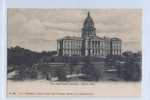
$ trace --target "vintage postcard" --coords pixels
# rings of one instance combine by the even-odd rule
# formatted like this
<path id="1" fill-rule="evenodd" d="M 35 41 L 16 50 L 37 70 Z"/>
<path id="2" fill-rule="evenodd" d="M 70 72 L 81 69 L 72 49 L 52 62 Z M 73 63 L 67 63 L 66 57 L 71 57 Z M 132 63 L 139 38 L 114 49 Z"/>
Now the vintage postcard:
<path id="1" fill-rule="evenodd" d="M 142 48 L 141 44 L 142 34 L 142 9 L 42 9 L 8 8 L 7 11 L 7 26 L 8 44 L 7 48 L 8 52 L 7 77 L 7 96 L 141 96 L 142 65 Z"/>

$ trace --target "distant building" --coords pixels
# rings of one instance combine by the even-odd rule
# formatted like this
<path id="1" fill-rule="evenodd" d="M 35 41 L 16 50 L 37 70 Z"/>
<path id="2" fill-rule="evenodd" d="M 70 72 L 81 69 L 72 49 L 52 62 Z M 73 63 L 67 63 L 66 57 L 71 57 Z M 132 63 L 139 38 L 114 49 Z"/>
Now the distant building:
<path id="1" fill-rule="evenodd" d="M 59 56 L 95 56 L 106 57 L 108 55 L 121 55 L 121 46 L 122 42 L 121 39 L 117 38 L 113 38 L 101 37 L 96 36 L 96 28 L 94 26 L 94 22 L 88 11 L 88 14 L 85 20 L 83 25 L 81 37 L 73 37 L 67 36 L 61 39 L 57 40 L 57 51 Z"/>

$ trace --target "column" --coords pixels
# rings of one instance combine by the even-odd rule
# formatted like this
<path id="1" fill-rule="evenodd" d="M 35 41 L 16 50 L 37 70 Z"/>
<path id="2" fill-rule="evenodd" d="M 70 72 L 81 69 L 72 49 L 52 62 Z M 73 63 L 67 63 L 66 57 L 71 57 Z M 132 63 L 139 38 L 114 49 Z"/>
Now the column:
<path id="1" fill-rule="evenodd" d="M 59 55 L 59 51 L 60 47 L 59 41 L 57 41 L 57 55 Z"/>
<path id="2" fill-rule="evenodd" d="M 99 41 L 99 56 L 100 54 L 100 42 L 102 41 Z"/>

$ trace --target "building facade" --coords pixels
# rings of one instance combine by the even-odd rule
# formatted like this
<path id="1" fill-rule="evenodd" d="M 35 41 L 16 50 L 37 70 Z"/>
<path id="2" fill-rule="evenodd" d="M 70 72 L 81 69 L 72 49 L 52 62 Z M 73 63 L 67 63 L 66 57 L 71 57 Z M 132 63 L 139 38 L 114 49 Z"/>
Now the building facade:
<path id="1" fill-rule="evenodd" d="M 82 33 L 81 32 L 81 37 L 73 37 L 67 36 L 61 39 L 58 39 L 57 42 L 57 51 L 59 56 L 95 56 L 106 57 L 108 55 L 121 55 L 121 49 L 122 43 L 121 39 L 117 38 L 113 38 L 101 37 L 96 36 L 96 29 L 94 25 L 94 22 L 88 11 L 88 14 L 83 24 Z"/>

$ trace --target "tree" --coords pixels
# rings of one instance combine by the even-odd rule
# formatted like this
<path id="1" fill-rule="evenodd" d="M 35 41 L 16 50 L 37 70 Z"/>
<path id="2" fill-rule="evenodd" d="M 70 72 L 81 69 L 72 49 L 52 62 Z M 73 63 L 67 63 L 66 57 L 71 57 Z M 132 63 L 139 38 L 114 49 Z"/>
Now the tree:
<path id="1" fill-rule="evenodd" d="M 55 71 L 57 78 L 58 76 L 58 81 L 66 81 L 67 80 L 66 75 L 66 71 L 63 69 L 58 69 L 57 71 L 56 69 L 56 73 Z"/>
<path id="2" fill-rule="evenodd" d="M 129 60 L 125 62 L 124 66 L 121 68 L 123 68 L 122 73 L 121 75 L 124 80 L 129 81 L 140 81 L 141 79 L 141 63 L 140 62 L 136 62 L 134 59 L 130 58 L 128 58 Z"/>
<path id="3" fill-rule="evenodd" d="M 42 52 L 38 52 L 32 51 L 31 50 L 22 48 L 18 46 L 14 47 L 8 48 L 8 72 L 17 71 L 18 71 L 19 74 L 17 75 L 21 75 L 19 77 L 25 78 L 26 76 L 31 78 L 35 78 L 37 73 L 36 74 L 36 70 L 32 67 L 34 64 L 42 63 L 45 63 L 47 58 L 50 57 L 51 57 L 57 53 L 56 51 L 51 51 L 45 52 L 47 51 Z M 40 61 L 43 60 L 43 62 Z"/>
<path id="4" fill-rule="evenodd" d="M 126 51 L 121 54 L 126 57 L 130 57 L 133 56 L 133 52 L 129 51 Z"/>

